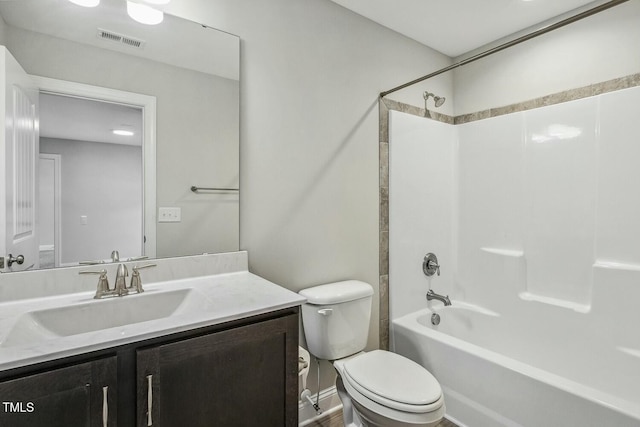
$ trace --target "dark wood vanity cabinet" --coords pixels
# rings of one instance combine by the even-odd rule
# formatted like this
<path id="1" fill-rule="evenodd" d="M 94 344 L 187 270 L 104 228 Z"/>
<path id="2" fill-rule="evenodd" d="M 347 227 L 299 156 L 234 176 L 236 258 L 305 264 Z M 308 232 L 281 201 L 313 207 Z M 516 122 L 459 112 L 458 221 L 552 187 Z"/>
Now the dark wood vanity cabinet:
<path id="1" fill-rule="evenodd" d="M 106 427 L 154 427 L 272 426 L 298 426 L 297 389 L 298 329 L 298 307 L 276 312 L 145 341 L 56 362 L 48 362 L 33 368 L 23 367 L 14 372 L 0 372 L 0 406 L 6 402 L 17 402 L 8 411 L 0 407 L 0 426 L 5 427 Z"/>
<path id="2" fill-rule="evenodd" d="M 240 327 L 229 330 L 137 351 L 138 427 L 151 425 L 161 427 L 183 426 L 198 427 L 223 426 L 297 426 L 297 405 L 288 403 L 297 401 L 297 364 L 290 363 L 292 359 L 297 360 L 298 343 L 297 328 L 297 317 L 290 316 Z"/>
<path id="3" fill-rule="evenodd" d="M 13 427 L 90 427 L 115 426 L 117 418 L 117 362 L 114 356 L 33 374 L 5 381 L 0 383 L 0 426 Z"/>

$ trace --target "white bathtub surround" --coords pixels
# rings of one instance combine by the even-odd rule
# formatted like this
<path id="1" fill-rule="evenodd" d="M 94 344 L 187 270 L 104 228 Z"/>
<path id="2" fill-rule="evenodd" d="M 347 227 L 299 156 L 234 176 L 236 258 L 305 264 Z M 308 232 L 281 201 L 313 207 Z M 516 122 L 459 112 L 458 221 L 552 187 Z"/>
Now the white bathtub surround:
<path id="1" fill-rule="evenodd" d="M 628 185 L 640 181 L 640 171 L 634 166 L 640 158 L 640 133 L 634 121 L 639 111 L 640 88 L 631 88 L 598 96 L 457 126 L 459 158 L 459 218 L 457 234 L 458 260 L 457 281 L 465 291 L 465 297 L 488 307 L 505 306 L 504 301 L 516 293 L 526 300 L 553 304 L 585 313 L 604 302 L 594 296 L 599 286 L 609 286 L 594 276 L 598 270 L 626 269 L 640 263 L 640 252 L 636 243 L 640 237 L 640 227 L 637 219 L 640 214 L 640 201 Z"/>
<path id="2" fill-rule="evenodd" d="M 635 166 L 640 158 L 640 131 L 633 126 L 640 101 L 640 86 L 543 108 L 452 126 L 391 111 L 390 178 L 390 270 L 394 270 L 401 282 L 421 283 L 438 291 L 453 293 L 488 306 L 501 305 L 508 295 L 517 295 L 524 300 L 551 303 L 581 312 L 590 312 L 596 302 L 593 295 L 599 282 L 593 277 L 596 270 L 640 270 L 640 251 L 636 243 L 640 237 L 640 199 L 630 196 L 627 183 L 640 182 L 640 170 Z M 427 278 L 415 267 L 426 252 L 435 252 L 442 264 L 442 276 Z M 394 301 L 389 304 L 392 318 L 421 305 L 412 298 Z M 464 286 L 479 281 L 483 286 Z"/>
<path id="3" fill-rule="evenodd" d="M 297 294 L 248 272 L 246 252 L 179 258 L 153 260 L 159 265 L 153 269 L 141 270 L 145 293 L 97 300 L 93 299 L 96 289 L 97 275 L 77 276 L 77 269 L 72 268 L 59 270 L 0 275 L 4 283 L 0 287 L 6 294 L 13 290 L 12 298 L 0 302 L 0 370 L 8 369 L 61 358 L 230 321 L 300 305 L 305 300 Z M 64 313 L 72 313 L 80 318 L 65 319 Z M 55 331 L 48 320 L 53 316 L 57 326 Z M 113 281 L 115 271 L 109 266 L 109 278 Z M 20 285 L 31 290 L 20 294 Z M 50 275 L 61 282 L 45 280 Z M 57 291 L 52 287 L 61 284 Z M 130 267 L 141 262 L 129 263 Z M 83 269 L 92 269 L 97 266 L 91 266 Z"/>
<path id="4" fill-rule="evenodd" d="M 451 292 L 449 284 L 453 282 L 454 263 L 453 241 L 450 234 L 453 228 L 454 178 L 455 127 L 391 110 L 389 127 L 391 138 L 389 156 L 390 171 L 389 182 L 389 214 L 390 228 L 389 255 L 390 275 L 394 284 L 400 283 L 405 292 L 390 294 L 389 312 L 392 319 L 424 307 L 426 302 L 425 295 L 428 289 L 443 295 Z M 441 274 L 427 277 L 423 274 L 421 264 L 427 252 L 433 252 L 438 258 Z M 427 121 L 430 126 L 420 126 Z"/>
<path id="5" fill-rule="evenodd" d="M 640 86 L 558 104 L 453 126 L 391 111 L 389 151 L 389 292 L 392 338 L 396 351 L 424 364 L 443 385 L 450 415 L 463 424 L 474 426 L 603 425 L 640 426 L 640 341 L 633 325 L 640 325 L 640 286 L 640 199 L 636 187 L 640 180 L 640 127 Z M 426 279 L 421 272 L 422 257 L 428 252 L 437 253 L 443 274 Z M 429 288 L 451 297 L 454 307 L 443 309 L 439 301 L 426 302 L 425 295 Z M 441 324 L 433 328 L 425 306 L 440 312 Z"/>
<path id="6" fill-rule="evenodd" d="M 598 98 L 586 99 L 533 110 L 523 113 L 524 122 L 518 129 L 525 132 L 523 170 L 517 171 L 524 179 L 524 185 L 516 202 L 522 203 L 523 212 L 512 217 L 521 221 L 522 239 L 526 262 L 526 292 L 586 306 L 591 303 L 591 266 L 593 262 L 597 172 L 596 145 Z M 504 181 L 512 179 L 510 174 L 498 177 Z M 499 225 L 488 233 L 494 233 L 500 229 Z M 512 116 L 495 119 L 500 122 Z M 513 141 L 518 141 L 519 134 Z"/>

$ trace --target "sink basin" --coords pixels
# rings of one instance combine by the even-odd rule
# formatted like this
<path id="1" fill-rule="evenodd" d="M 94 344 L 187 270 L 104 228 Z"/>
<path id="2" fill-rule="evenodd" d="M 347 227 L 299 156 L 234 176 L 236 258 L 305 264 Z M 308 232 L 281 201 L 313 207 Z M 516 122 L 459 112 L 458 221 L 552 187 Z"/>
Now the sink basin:
<path id="1" fill-rule="evenodd" d="M 207 299 L 199 292 L 189 288 L 163 292 L 154 291 L 122 297 L 115 297 L 78 304 L 34 311 L 22 314 L 0 345 L 4 347 L 33 344 L 48 339 L 71 336 L 89 332 L 109 329 L 154 320 L 165 318 L 195 311 L 203 311 L 208 307 Z"/>

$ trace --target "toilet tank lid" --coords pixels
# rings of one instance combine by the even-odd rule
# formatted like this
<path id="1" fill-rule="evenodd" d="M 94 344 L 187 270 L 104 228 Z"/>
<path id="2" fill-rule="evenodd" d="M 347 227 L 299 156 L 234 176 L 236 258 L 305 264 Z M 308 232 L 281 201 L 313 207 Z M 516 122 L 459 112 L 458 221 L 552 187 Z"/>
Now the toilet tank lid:
<path id="1" fill-rule="evenodd" d="M 373 294 L 373 290 L 372 286 L 364 282 L 356 280 L 348 280 L 346 281 L 336 282 L 312 287 L 299 291 L 299 294 L 307 299 L 307 303 L 317 305 L 337 304 L 368 297 Z"/>

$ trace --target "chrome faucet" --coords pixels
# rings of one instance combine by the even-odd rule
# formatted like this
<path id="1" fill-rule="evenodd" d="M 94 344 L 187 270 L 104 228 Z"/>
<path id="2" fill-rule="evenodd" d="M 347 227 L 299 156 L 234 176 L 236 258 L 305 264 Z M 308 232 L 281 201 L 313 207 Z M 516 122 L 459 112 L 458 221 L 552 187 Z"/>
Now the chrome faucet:
<path id="1" fill-rule="evenodd" d="M 119 264 L 116 275 L 115 286 L 114 292 L 118 296 L 122 296 L 127 295 L 129 291 L 126 284 L 126 278 L 128 275 L 128 270 L 125 264 Z"/>
<path id="2" fill-rule="evenodd" d="M 427 301 L 436 300 L 440 301 L 446 306 L 450 306 L 452 305 L 450 300 L 448 296 L 443 296 L 436 293 L 432 290 L 429 290 L 427 294 L 426 295 Z"/>
<path id="3" fill-rule="evenodd" d="M 129 274 L 126 264 L 119 264 L 116 275 L 115 284 L 113 289 L 110 288 L 107 276 L 107 270 L 103 269 L 98 271 L 80 271 L 79 274 L 96 274 L 100 275 L 98 282 L 96 293 L 93 299 L 101 299 L 106 297 L 115 296 L 122 297 L 132 292 L 139 293 L 145 292 L 143 290 L 141 277 L 139 271 L 140 269 L 157 266 L 154 264 L 149 264 L 141 266 L 133 266 L 132 271 L 131 280 L 128 286 L 126 280 Z"/>

